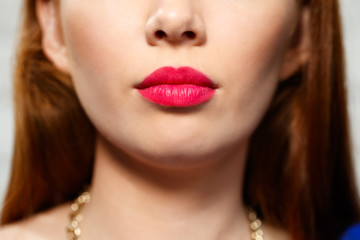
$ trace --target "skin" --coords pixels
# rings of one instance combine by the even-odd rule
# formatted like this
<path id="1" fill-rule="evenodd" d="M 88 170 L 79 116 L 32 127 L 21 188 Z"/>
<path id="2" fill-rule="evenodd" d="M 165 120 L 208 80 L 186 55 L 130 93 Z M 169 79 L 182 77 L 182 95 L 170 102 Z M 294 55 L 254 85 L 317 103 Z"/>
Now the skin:
<path id="1" fill-rule="evenodd" d="M 61 0 L 58 10 L 53 1 L 37 0 L 37 13 L 43 32 L 43 51 L 56 67 L 70 75 L 82 105 L 98 132 L 93 183 L 91 187 L 92 201 L 83 209 L 84 221 L 81 226 L 83 239 L 175 239 L 220 240 L 250 239 L 249 226 L 246 210 L 241 198 L 242 184 L 249 138 L 263 116 L 273 96 L 277 84 L 296 72 L 308 57 L 307 25 L 308 9 L 297 6 L 296 0 L 271 0 L 265 1 L 241 0 L 150 0 L 146 1 L 132 0 Z M 207 103 L 191 108 L 169 108 L 153 104 L 144 99 L 134 87 L 153 71 L 164 66 L 189 66 L 204 73 L 219 86 L 213 98 Z M 21 232 L 26 237 L 29 232 L 37 234 L 37 239 L 57 236 L 64 240 L 64 228 L 68 222 L 66 216 L 69 211 L 67 205 L 6 228 L 0 234 L 16 240 L 14 233 Z M 264 229 L 266 239 L 289 239 L 285 232 L 265 224 Z M 163 39 L 156 36 L 156 30 L 162 30 L 166 35 Z M 194 38 L 184 34 L 187 30 L 193 32 Z M 44 217 L 58 221 L 43 221 Z M 47 226 L 48 231 L 42 230 L 40 226 Z M 301 28 L 301 35 L 295 34 Z"/>

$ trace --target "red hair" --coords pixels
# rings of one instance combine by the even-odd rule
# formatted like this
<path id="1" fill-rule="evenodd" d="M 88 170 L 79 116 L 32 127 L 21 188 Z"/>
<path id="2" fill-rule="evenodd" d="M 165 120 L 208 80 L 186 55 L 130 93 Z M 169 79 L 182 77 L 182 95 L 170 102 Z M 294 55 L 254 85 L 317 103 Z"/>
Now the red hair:
<path id="1" fill-rule="evenodd" d="M 306 66 L 288 80 L 280 83 L 267 114 L 252 136 L 246 170 L 244 193 L 245 202 L 258 210 L 267 223 L 286 229 L 294 240 L 337 239 L 347 226 L 360 220 L 360 213 L 354 179 L 350 149 L 344 70 L 344 60 L 338 2 L 334 0 L 308 0 L 305 4 L 311 9 L 311 56 Z M 24 21 L 18 52 L 15 79 L 16 132 L 12 174 L 1 218 L 2 224 L 13 222 L 72 199 L 82 190 L 84 186 L 91 183 L 94 155 L 94 142 L 96 132 L 79 103 L 70 78 L 56 69 L 45 56 L 41 47 L 41 29 L 36 18 L 35 7 L 36 0 L 25 0 L 23 17 Z"/>

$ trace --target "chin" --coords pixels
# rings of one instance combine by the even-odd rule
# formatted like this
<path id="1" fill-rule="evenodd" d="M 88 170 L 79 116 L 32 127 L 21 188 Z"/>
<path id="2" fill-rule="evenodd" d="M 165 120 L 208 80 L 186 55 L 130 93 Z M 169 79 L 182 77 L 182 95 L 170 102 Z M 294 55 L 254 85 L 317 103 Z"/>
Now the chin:
<path id="1" fill-rule="evenodd" d="M 163 141 L 151 141 L 151 144 L 138 144 L 138 142 L 129 146 L 118 146 L 118 150 L 125 153 L 129 160 L 130 161 L 135 161 L 153 168 L 178 170 L 185 169 L 191 169 L 200 167 L 213 165 L 214 163 L 222 161 L 227 158 L 227 155 L 232 154 L 237 154 L 241 152 L 246 141 L 236 140 L 232 139 L 230 142 L 229 139 L 224 140 L 220 138 L 216 139 L 212 138 L 212 142 L 210 139 L 202 139 L 184 142 L 167 139 Z"/>

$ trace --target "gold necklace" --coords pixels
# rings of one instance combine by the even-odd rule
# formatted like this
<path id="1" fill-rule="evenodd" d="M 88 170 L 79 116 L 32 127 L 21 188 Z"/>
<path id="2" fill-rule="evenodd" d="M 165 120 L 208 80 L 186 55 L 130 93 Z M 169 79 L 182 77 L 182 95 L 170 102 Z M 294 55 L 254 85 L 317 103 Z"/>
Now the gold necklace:
<path id="1" fill-rule="evenodd" d="M 81 234 L 80 223 L 83 219 L 83 217 L 80 213 L 82 209 L 86 203 L 90 202 L 91 196 L 90 198 L 90 193 L 86 191 L 76 198 L 74 202 L 71 204 L 70 223 L 67 228 L 68 238 L 70 240 L 81 240 Z M 257 216 L 256 212 L 250 208 L 249 211 L 248 218 L 250 222 L 251 240 L 264 240 L 264 234 L 261 228 L 262 222 Z"/>

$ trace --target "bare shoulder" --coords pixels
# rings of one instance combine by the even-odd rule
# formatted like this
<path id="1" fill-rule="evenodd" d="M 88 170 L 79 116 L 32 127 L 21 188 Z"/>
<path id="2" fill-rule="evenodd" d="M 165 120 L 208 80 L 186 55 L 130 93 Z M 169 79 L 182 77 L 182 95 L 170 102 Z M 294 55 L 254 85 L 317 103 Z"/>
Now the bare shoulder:
<path id="1" fill-rule="evenodd" d="M 291 240 L 291 238 L 287 232 L 281 229 L 272 227 L 273 226 L 264 225 L 263 227 L 265 238 L 263 239 L 270 240 Z"/>
<path id="2" fill-rule="evenodd" d="M 55 240 L 59 239 L 60 240 L 66 239 L 66 227 L 68 223 L 68 214 L 70 208 L 68 204 L 65 204 L 44 212 L 36 215 L 27 219 L 17 222 L 11 224 L 5 225 L 0 228 L 0 240 L 45 240 L 51 239 Z"/>

